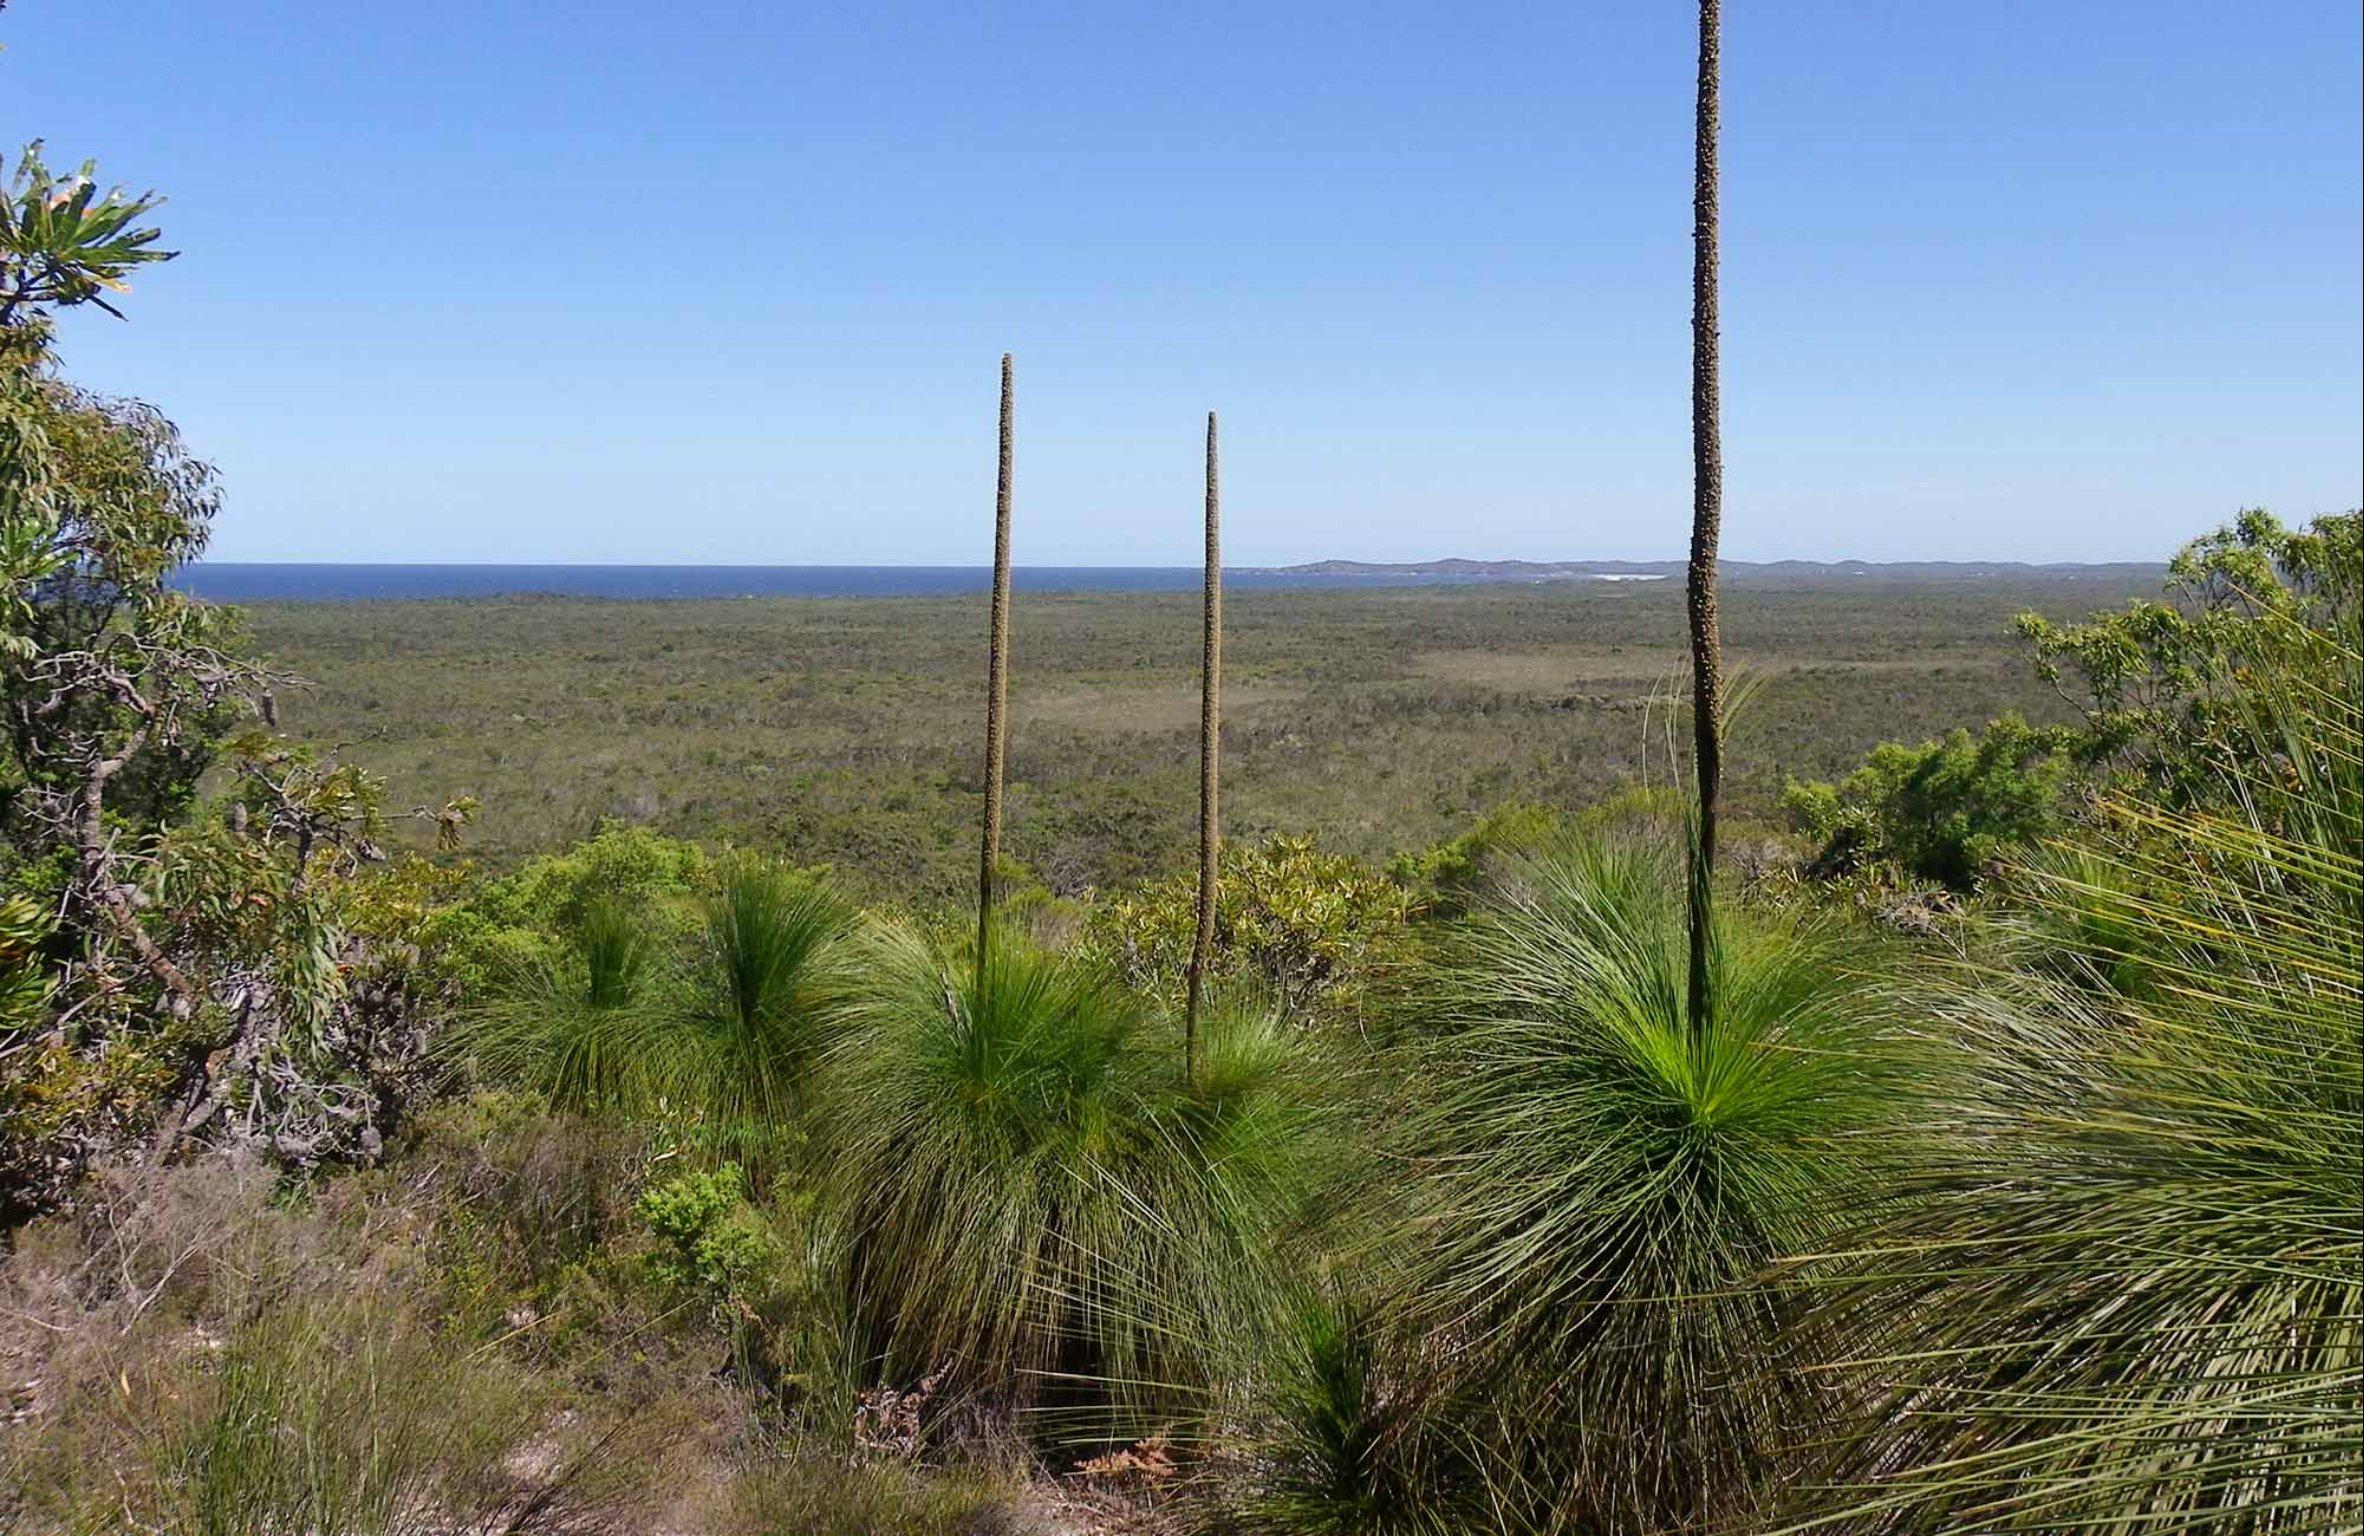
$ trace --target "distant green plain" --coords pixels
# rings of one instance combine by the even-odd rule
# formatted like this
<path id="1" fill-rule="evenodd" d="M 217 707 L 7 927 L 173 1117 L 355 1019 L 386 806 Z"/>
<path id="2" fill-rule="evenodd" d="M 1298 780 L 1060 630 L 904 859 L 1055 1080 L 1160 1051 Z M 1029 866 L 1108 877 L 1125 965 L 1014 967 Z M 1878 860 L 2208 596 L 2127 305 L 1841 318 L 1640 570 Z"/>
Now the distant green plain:
<path id="1" fill-rule="evenodd" d="M 281 697 L 283 725 L 387 777 L 396 806 L 478 795 L 474 856 L 496 868 L 589 834 L 602 818 L 636 819 L 671 834 L 754 845 L 831 867 L 863 893 L 925 901 L 953 896 L 972 879 L 984 670 L 982 598 L 659 601 L 525 599 L 257 605 L 248 616 L 263 652 L 310 681 Z M 1235 592 L 1228 600 L 1224 806 L 1231 836 L 1310 831 L 1331 847 L 1376 858 L 1439 841 L 1509 800 L 1581 807 L 1638 781 L 1669 782 L 1666 727 L 1683 666 L 1680 584 L 1582 582 L 1372 590 Z M 1881 739 L 1918 740 L 2010 710 L 2059 719 L 2067 706 L 2035 678 L 2009 622 L 2022 609 L 2069 617 L 2157 592 L 2156 580 L 2115 571 L 2097 576 L 1894 581 L 1869 576 L 1805 586 L 1732 586 L 1723 597 L 1728 658 L 1760 683 L 1733 730 L 1731 792 L 1742 815 L 1768 816 L 1785 779 L 1841 773 Z M 1020 594 L 1014 620 L 1010 851 L 1062 894 L 1170 871 L 1192 856 L 1198 603 L 1194 594 Z"/>

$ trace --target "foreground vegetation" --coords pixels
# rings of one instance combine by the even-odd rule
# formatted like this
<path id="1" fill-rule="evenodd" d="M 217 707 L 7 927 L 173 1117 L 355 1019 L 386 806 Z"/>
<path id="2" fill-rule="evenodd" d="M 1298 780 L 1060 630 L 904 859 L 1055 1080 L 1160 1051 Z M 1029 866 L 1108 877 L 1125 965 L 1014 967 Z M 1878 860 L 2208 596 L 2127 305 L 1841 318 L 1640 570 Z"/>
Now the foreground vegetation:
<path id="1" fill-rule="evenodd" d="M 2364 1522 L 2364 956 L 2364 552 L 2356 513 L 2291 531 L 2258 512 L 2186 549 L 2165 602 L 2023 621 L 2021 663 L 2056 702 L 2030 727 L 1983 693 L 1950 716 L 1921 671 L 1770 672 L 1730 748 L 1760 765 L 1750 856 L 1706 872 L 1659 655 L 1617 671 L 1628 709 L 1430 681 L 1437 625 L 1678 621 L 1652 593 L 1398 594 L 1294 610 L 1318 642 L 1276 637 L 1241 603 L 1234 694 L 1291 679 L 1241 723 L 1236 831 L 1204 886 L 1183 873 L 1187 747 L 1117 836 L 1055 832 L 1065 756 L 1029 761 L 1022 685 L 1005 899 L 981 914 L 950 902 L 935 872 L 972 790 L 947 766 L 915 805 L 851 757 L 764 797 L 829 834 L 690 839 L 615 820 L 568 846 L 469 864 L 473 797 L 412 793 L 422 845 L 402 854 L 382 780 L 280 726 L 286 684 L 229 615 L 171 587 L 213 515 L 212 477 L 153 412 L 73 389 L 51 356 L 48 313 L 107 292 L 152 251 L 143 200 L 105 197 L 28 159 L 11 195 L 0 317 L 0 1179 L 9 1248 L 0 1264 L 0 1524 L 54 1532 L 832 1531 L 1649 1532 L 2336 1532 Z M 622 609 L 524 604 L 465 610 L 483 624 L 729 620 L 729 644 L 894 623 L 899 646 L 950 646 L 907 605 Z M 1289 740 L 1296 715 L 1399 750 L 1424 820 L 1340 831 L 1336 781 L 1299 773 L 1336 737 Z M 852 754 L 846 662 L 747 678 Z M 1840 753 L 1779 745 L 1878 702 L 1877 677 L 1918 702 Z M 911 741 L 957 717 L 947 669 L 909 679 Z M 1725 612 L 1733 628 L 1863 610 L 1828 596 Z M 1208 1004 L 1183 1054 L 1189 957 L 1212 934 Z M 1121 627 L 1162 611 L 1072 602 L 1049 618 Z M 1747 734 L 1787 688 L 1834 712 Z M 1111 759 L 1164 739 L 1075 729 Z M 880 841 L 833 847 L 875 793 Z M 1059 655 L 1020 619 L 1016 657 Z M 1538 773 L 1495 785 L 1486 754 Z"/>

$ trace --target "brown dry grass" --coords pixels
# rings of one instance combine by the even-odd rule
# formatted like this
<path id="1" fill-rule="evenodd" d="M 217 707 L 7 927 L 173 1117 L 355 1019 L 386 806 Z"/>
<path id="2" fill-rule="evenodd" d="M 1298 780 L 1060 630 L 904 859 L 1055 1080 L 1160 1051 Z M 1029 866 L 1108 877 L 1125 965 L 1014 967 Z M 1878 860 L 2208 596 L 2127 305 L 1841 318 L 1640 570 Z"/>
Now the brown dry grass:
<path id="1" fill-rule="evenodd" d="M 276 1536 L 328 1529 L 346 1536 L 442 1536 L 454 1532 L 787 1536 L 787 1532 L 938 1536 L 1019 1529 L 1024 1472 L 1005 1465 L 935 1472 L 816 1445 L 715 1369 L 729 1349 L 704 1312 L 633 1291 L 632 1155 L 611 1133 L 535 1114 L 459 1112 L 383 1170 L 290 1190 L 258 1163 L 216 1154 L 159 1172 L 107 1169 L 86 1184 L 74 1209 L 21 1228 L 0 1264 L 0 1529 L 32 1536 L 151 1530 L 182 1536 Z"/>

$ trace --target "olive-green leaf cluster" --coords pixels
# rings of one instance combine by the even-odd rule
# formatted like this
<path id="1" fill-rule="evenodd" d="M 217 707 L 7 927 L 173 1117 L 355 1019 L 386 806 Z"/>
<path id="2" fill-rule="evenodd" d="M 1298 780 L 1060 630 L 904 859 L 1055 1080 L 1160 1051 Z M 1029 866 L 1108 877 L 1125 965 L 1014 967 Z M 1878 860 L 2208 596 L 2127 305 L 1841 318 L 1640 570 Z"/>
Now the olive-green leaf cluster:
<path id="1" fill-rule="evenodd" d="M 1410 924 L 1421 908 L 1414 888 L 1361 860 L 1321 849 L 1308 837 L 1278 836 L 1257 844 L 1226 844 L 1221 851 L 1218 897 L 1214 910 L 1214 973 L 1260 984 L 1292 1018 L 1355 1016 L 1376 983 L 1411 963 L 1418 953 Z M 1182 875 L 1102 899 L 1089 916 L 1081 944 L 1086 953 L 1119 971 L 1132 985 L 1162 996 L 1181 995 L 1196 933 L 1196 877 Z"/>
<path id="2" fill-rule="evenodd" d="M 2066 626 L 2029 613 L 2017 625 L 2034 647 L 2038 672 L 2077 706 L 2086 725 L 2076 751 L 2089 764 L 2134 774 L 2142 791 L 2173 805 L 2220 805 L 2231 784 L 2265 796 L 2268 811 L 2315 771 L 2293 755 L 2322 749 L 2290 733 L 2291 689 L 2357 690 L 2359 629 L 2364 625 L 2364 515 L 2353 511 L 2319 518 L 2303 529 L 2288 528 L 2263 509 L 2251 509 L 2229 526 L 2188 544 L 2172 561 L 2167 597 Z"/>

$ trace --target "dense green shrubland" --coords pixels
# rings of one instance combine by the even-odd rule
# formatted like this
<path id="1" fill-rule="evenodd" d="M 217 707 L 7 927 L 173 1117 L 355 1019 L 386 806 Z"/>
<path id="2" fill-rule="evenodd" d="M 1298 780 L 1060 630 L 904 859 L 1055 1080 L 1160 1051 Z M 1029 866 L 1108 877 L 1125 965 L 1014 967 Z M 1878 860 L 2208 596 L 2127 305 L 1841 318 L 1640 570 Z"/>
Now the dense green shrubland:
<path id="1" fill-rule="evenodd" d="M 980 787 L 975 764 L 984 605 L 976 597 L 629 602 L 518 597 L 465 602 L 270 603 L 247 610 L 257 647 L 313 684 L 280 697 L 280 719 L 307 740 L 350 743 L 403 806 L 466 790 L 483 801 L 468 846 L 500 871 L 590 836 L 604 818 L 631 821 L 683 840 L 764 848 L 801 865 L 827 865 L 859 900 L 955 905 L 974 889 Z M 1661 707 L 1680 644 L 1680 595 L 1662 583 L 1560 583 L 1389 590 L 1228 592 L 1223 770 L 1226 841 L 1311 834 L 1324 851 L 1379 862 L 1450 839 L 1509 801 L 1577 808 L 1605 800 L 1664 763 L 1641 749 L 1643 715 Z M 2062 620 L 2157 589 L 2154 573 L 1959 580 L 1858 578 L 1780 589 L 1738 579 L 1722 599 L 1728 647 L 1765 684 L 1730 765 L 1733 814 L 1773 823 L 1785 778 L 1839 779 L 1884 739 L 1918 742 L 2011 709 L 2038 726 L 2072 722 L 2075 711 L 2032 673 L 2008 626 L 2030 607 Z M 1196 599 L 1174 594 L 1030 593 L 1016 606 L 1011 781 L 1004 849 L 1061 898 L 1122 889 L 1187 870 L 1194 787 Z"/>

